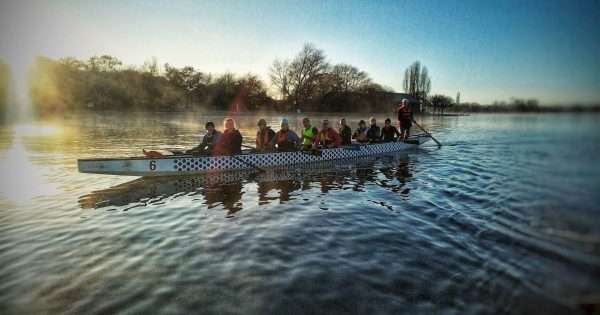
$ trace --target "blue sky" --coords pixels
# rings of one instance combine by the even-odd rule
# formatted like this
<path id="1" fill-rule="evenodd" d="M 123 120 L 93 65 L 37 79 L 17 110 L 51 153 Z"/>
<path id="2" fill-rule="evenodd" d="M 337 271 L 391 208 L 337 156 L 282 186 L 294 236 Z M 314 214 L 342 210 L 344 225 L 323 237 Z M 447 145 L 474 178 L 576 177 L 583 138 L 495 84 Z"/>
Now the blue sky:
<path id="1" fill-rule="evenodd" d="M 331 63 L 349 63 L 368 73 L 374 81 L 401 92 L 404 69 L 417 59 L 427 66 L 432 80 L 432 92 L 454 96 L 460 91 L 462 100 L 484 104 L 512 98 L 535 98 L 544 104 L 600 103 L 600 26 L 597 20 L 600 15 L 600 1 L 289 1 L 57 1 L 0 1 L 0 58 L 22 68 L 33 55 L 43 55 L 54 59 L 71 55 L 85 60 L 94 55 L 111 54 L 129 65 L 140 65 L 155 55 L 161 65 L 166 62 L 176 66 L 190 65 L 204 72 L 222 73 L 228 71 L 239 74 L 256 73 L 265 78 L 274 59 L 292 58 L 306 42 L 312 42 L 326 53 Z"/>

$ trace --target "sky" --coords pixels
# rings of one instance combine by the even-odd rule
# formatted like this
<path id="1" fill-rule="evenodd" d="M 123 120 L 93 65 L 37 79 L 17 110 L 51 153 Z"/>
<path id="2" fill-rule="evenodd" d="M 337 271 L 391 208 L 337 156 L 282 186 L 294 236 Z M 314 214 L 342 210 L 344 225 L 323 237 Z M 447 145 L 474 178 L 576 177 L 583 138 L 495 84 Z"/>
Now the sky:
<path id="1" fill-rule="evenodd" d="M 431 94 L 442 94 L 454 97 L 460 91 L 461 101 L 489 104 L 495 101 L 509 101 L 513 98 L 536 99 L 543 105 L 600 104 L 600 1 L 592 0 L 500 1 L 349 1 L 308 0 L 218 1 L 40 1 L 32 0 L 16 1 L 0 0 L 0 58 L 12 65 L 14 72 L 24 74 L 34 55 L 56 59 L 69 56 L 87 60 L 92 56 L 108 54 L 117 57 L 126 65 L 141 65 L 154 56 L 162 66 L 165 62 L 177 67 L 191 66 L 203 72 L 244 74 L 253 73 L 260 75 L 268 84 L 267 73 L 274 60 L 293 58 L 308 41 L 325 52 L 331 64 L 346 63 L 368 73 L 375 82 L 401 93 L 404 70 L 417 60 L 427 67 L 432 81 Z"/>

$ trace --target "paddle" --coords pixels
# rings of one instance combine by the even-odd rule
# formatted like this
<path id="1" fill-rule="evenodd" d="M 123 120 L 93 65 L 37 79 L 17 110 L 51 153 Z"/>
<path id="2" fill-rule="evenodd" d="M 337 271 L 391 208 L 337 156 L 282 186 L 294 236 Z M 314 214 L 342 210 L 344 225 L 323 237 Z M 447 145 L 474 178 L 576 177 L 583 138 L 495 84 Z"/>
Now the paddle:
<path id="1" fill-rule="evenodd" d="M 422 127 L 414 120 L 412 120 L 417 127 L 418 127 L 427 135 L 438 144 L 439 148 L 440 147 L 443 145 L 438 141 L 428 132 Z"/>
<path id="2" fill-rule="evenodd" d="M 261 172 L 266 172 L 266 170 L 255 165 L 251 163 L 247 162 L 240 158 L 236 156 L 232 155 L 230 157 L 240 162 L 257 170 Z"/>

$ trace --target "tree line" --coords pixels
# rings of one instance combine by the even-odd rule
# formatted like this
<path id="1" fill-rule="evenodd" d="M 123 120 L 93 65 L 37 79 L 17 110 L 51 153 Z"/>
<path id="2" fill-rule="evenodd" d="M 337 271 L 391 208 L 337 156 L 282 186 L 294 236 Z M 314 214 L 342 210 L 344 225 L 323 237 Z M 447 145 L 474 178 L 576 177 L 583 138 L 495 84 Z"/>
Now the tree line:
<path id="1" fill-rule="evenodd" d="M 366 72 L 346 63 L 331 63 L 323 50 L 307 42 L 296 55 L 287 59 L 275 59 L 268 70 L 269 85 L 257 75 L 251 73 L 240 76 L 232 73 L 214 74 L 198 70 L 191 66 L 175 67 L 166 62 L 162 67 L 154 57 L 140 66 L 125 66 L 117 57 L 106 55 L 94 56 L 85 61 L 69 56 L 56 60 L 44 57 L 37 57 L 28 76 L 29 93 L 32 104 L 41 113 L 88 110 L 184 111 L 190 110 L 249 111 L 289 111 L 293 110 L 329 112 L 389 112 L 399 99 L 392 89 L 375 83 Z M 496 102 L 490 106 L 460 102 L 460 92 L 455 99 L 441 94 L 431 95 L 431 80 L 427 67 L 416 61 L 404 70 L 403 91 L 413 96 L 413 110 L 418 112 L 421 108 L 428 112 L 443 114 L 445 109 L 457 112 L 512 111 L 536 111 L 540 109 L 536 100 L 512 99 L 510 104 Z M 0 115 L 6 112 L 11 93 L 10 80 L 10 66 L 0 60 Z"/>
<path id="2" fill-rule="evenodd" d="M 389 109 L 391 89 L 374 83 L 367 73 L 354 66 L 342 63 L 331 65 L 323 51 L 308 42 L 294 58 L 282 60 L 275 59 L 268 71 L 269 86 L 256 74 L 237 75 L 232 73 L 214 74 L 198 70 L 191 66 L 175 67 L 167 63 L 161 66 L 154 57 L 140 66 L 125 66 L 117 57 L 106 55 L 94 56 L 85 61 L 69 56 L 56 60 L 44 57 L 37 57 L 28 78 L 30 97 L 35 108 L 42 113 L 87 110 L 139 110 L 162 111 L 195 110 L 260 111 L 300 110 L 307 111 L 357 111 Z"/>

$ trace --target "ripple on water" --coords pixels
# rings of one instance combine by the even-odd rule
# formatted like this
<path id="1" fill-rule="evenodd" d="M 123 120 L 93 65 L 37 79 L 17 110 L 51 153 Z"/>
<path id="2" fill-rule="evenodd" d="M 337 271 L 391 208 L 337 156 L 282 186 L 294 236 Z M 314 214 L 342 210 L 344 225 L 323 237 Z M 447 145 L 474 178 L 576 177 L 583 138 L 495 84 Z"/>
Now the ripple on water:
<path id="1" fill-rule="evenodd" d="M 144 123 L 116 124 L 103 120 L 87 120 L 80 137 L 85 139 L 61 154 L 35 154 L 35 163 L 48 166 L 55 175 L 43 177 L 60 189 L 57 195 L 40 196 L 26 204 L 0 207 L 0 309 L 9 313 L 290 313 L 386 313 L 511 314 L 520 313 L 577 314 L 576 297 L 600 292 L 600 238 L 595 184 L 599 173 L 594 158 L 584 154 L 595 149 L 569 141 L 569 131 L 552 122 L 566 137 L 545 137 L 552 129 L 524 128 L 520 123 L 549 125 L 546 116 L 503 118 L 483 116 L 459 118 L 460 128 L 455 128 L 457 120 L 433 120 L 429 123 L 446 131 L 441 140 L 452 144 L 441 149 L 429 148 L 392 156 L 288 170 L 209 176 L 134 179 L 75 173 L 74 157 L 133 153 L 131 133 L 144 134 Z M 153 125 L 169 126 L 169 133 L 158 135 L 154 129 L 148 134 L 167 143 L 178 143 L 177 137 L 193 133 L 179 124 L 157 123 Z M 578 163 L 561 164 L 566 158 Z M 518 134 L 528 130 L 527 140 Z"/>

